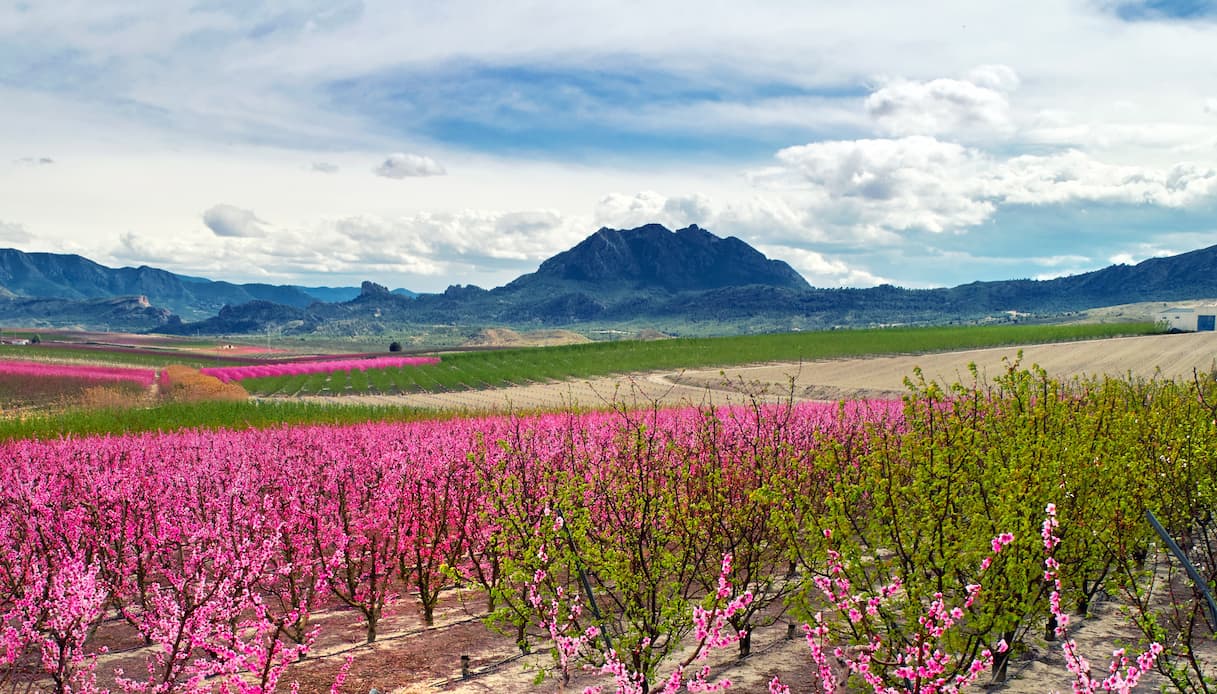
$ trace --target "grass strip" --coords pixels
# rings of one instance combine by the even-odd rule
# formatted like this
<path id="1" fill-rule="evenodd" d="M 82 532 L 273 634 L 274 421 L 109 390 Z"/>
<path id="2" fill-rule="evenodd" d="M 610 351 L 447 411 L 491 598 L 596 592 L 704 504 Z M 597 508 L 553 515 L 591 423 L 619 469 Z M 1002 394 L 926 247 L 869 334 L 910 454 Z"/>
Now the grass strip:
<path id="1" fill-rule="evenodd" d="M 376 421 L 415 421 L 427 419 L 445 419 L 458 414 L 392 406 L 370 405 L 354 405 L 335 406 L 319 403 L 284 400 L 265 401 L 251 400 L 222 402 L 166 403 L 147 408 L 111 409 L 75 409 L 53 413 L 32 414 L 20 418 L 0 419 L 0 441 L 23 439 L 50 439 L 63 437 L 194 429 L 251 429 L 310 424 L 344 425 Z"/>

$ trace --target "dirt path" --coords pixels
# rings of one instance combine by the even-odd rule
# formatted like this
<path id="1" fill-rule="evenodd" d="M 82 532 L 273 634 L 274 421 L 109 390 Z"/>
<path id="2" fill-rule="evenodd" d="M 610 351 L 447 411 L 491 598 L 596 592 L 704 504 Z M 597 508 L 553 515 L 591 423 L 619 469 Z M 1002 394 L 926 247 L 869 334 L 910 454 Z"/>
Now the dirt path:
<path id="1" fill-rule="evenodd" d="M 658 373 L 644 373 L 474 391 L 429 394 L 310 397 L 302 399 L 333 403 L 364 403 L 485 412 L 573 407 L 602 407 L 617 404 L 649 405 L 655 403 L 675 405 L 739 402 L 754 394 L 768 402 L 792 396 L 799 400 L 832 400 L 857 397 L 898 397 L 905 392 L 904 380 L 919 366 L 928 379 L 949 382 L 968 378 L 968 363 L 975 363 L 982 375 L 996 376 L 1004 369 L 1003 360 L 1014 360 L 1021 348 L 1025 367 L 1037 363 L 1055 377 L 1104 374 L 1141 377 L 1190 377 L 1194 369 L 1209 371 L 1217 359 L 1217 333 L 1200 333 L 1119 338 L 1041 345 L 1003 347 L 943 353 L 826 360 Z"/>

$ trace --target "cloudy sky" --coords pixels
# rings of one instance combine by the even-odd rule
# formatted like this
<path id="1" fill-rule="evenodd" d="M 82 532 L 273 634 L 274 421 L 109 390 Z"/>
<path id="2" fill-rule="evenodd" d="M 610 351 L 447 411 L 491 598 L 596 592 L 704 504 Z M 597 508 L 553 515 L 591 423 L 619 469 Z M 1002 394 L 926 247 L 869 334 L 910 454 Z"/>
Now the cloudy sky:
<path id="1" fill-rule="evenodd" d="M 0 247 L 82 254 L 108 265 L 149 265 L 217 279 L 339 285 L 363 280 L 433 292 L 455 282 L 499 286 L 603 226 L 622 228 L 658 221 L 673 229 L 694 222 L 722 236 L 734 235 L 793 265 L 815 286 L 947 286 L 982 279 L 1051 277 L 1217 244 L 1217 0 L 954 2 L 550 2 L 298 0 L 260 5 L 248 0 L 0 2 Z"/>

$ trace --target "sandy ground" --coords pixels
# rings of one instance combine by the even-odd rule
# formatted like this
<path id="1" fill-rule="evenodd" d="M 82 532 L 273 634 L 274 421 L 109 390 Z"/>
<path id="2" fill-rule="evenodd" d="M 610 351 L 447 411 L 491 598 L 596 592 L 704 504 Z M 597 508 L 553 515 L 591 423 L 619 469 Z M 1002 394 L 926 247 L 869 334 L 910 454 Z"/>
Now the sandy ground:
<path id="1" fill-rule="evenodd" d="M 647 373 L 463 392 L 401 395 L 343 396 L 340 401 L 479 411 L 494 411 L 573 407 L 603 407 L 618 403 L 645 405 L 654 403 L 699 405 L 742 401 L 754 393 L 766 400 L 781 400 L 791 396 L 799 400 L 832 400 L 859 397 L 898 397 L 906 391 L 904 381 L 919 366 L 928 379 L 949 382 L 968 378 L 968 363 L 975 363 L 982 375 L 997 376 L 1004 370 L 1003 360 L 1014 360 L 1022 349 L 1024 366 L 1037 364 L 1056 377 L 1104 374 L 1141 377 L 1190 377 L 1195 369 L 1208 372 L 1217 362 L 1217 332 L 1120 338 L 1044 345 L 1016 346 L 931 354 L 827 360 L 663 373 Z M 335 398 L 310 398 L 333 403 Z"/>

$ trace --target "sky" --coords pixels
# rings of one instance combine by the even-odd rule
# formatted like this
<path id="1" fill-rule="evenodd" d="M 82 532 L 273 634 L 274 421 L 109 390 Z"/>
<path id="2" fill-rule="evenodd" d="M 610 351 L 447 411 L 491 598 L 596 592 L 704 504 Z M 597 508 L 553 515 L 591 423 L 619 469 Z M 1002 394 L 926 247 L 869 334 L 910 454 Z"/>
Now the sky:
<path id="1" fill-rule="evenodd" d="M 339 286 L 367 280 L 429 293 L 453 284 L 502 285 L 602 227 L 629 228 L 656 221 L 673 229 L 695 224 L 788 262 L 814 286 L 950 286 L 978 280 L 1055 277 L 1217 245 L 1217 0 L 1024 0 L 1020 2 L 697 2 L 316 0 L 258 3 L 249 0 L 0 2 L 0 247 L 79 254 L 109 266 L 152 266 L 217 280 Z"/>

